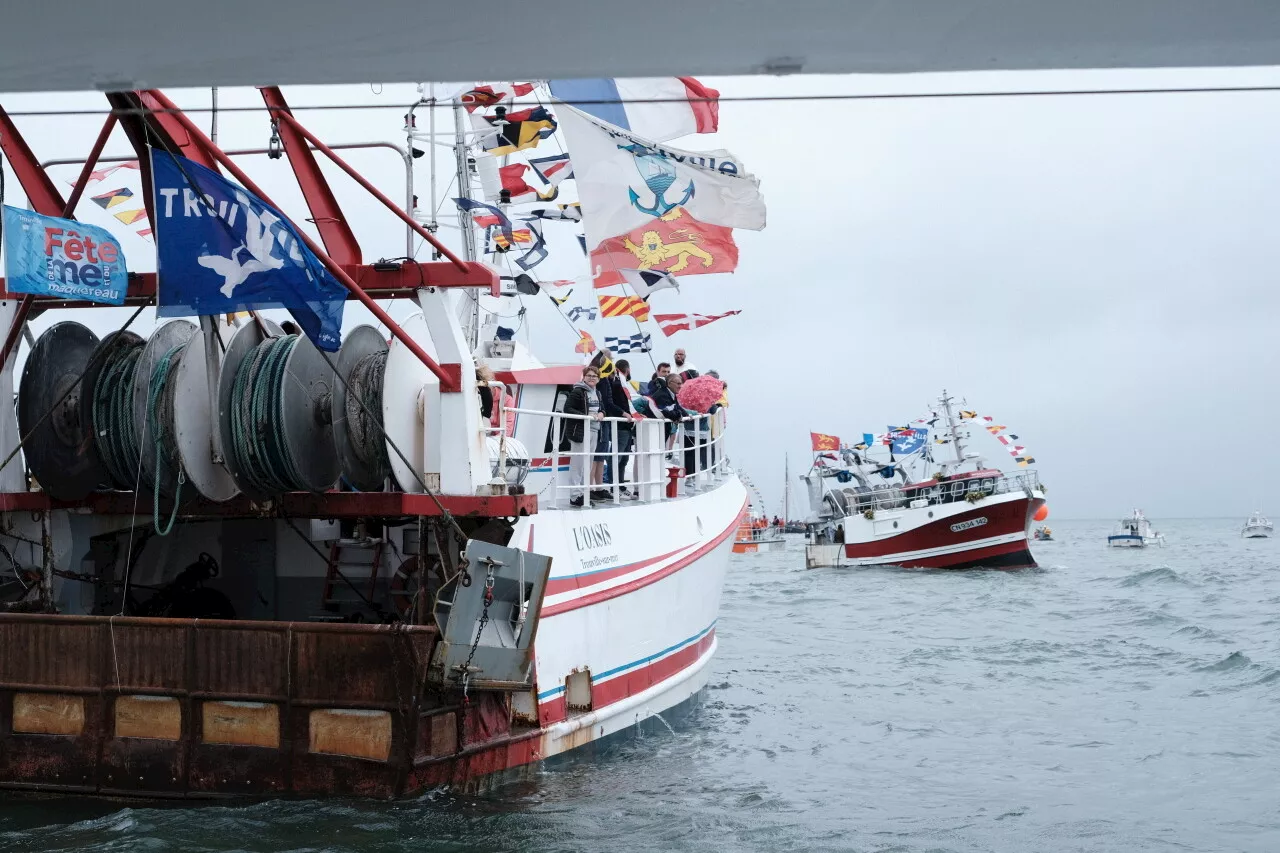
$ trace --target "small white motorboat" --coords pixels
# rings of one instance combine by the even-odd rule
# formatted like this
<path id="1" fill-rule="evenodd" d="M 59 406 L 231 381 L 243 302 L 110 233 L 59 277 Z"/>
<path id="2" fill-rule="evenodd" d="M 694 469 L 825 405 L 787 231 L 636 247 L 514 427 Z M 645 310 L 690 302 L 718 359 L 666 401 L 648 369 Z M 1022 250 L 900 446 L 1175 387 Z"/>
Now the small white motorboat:
<path id="1" fill-rule="evenodd" d="M 1136 547 L 1141 548 L 1150 545 L 1164 545 L 1164 537 L 1159 533 L 1151 528 L 1150 523 L 1140 509 L 1135 509 L 1130 517 L 1121 520 L 1117 533 L 1107 536 L 1107 543 L 1109 547 Z"/>
<path id="2" fill-rule="evenodd" d="M 1273 524 L 1259 511 L 1255 511 L 1248 519 L 1242 527 L 1241 534 L 1243 538 L 1267 538 L 1271 536 L 1273 531 Z"/>

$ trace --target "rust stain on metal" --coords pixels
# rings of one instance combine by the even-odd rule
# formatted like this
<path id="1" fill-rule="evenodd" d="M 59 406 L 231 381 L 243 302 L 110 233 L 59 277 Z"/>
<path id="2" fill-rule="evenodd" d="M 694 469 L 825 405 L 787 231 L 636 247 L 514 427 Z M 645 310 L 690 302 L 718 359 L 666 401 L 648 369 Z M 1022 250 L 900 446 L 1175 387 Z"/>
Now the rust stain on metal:
<path id="1" fill-rule="evenodd" d="M 309 748 L 311 752 L 385 761 L 390 757 L 391 747 L 392 721 L 390 713 L 385 711 L 338 709 L 314 709 L 309 714 Z"/>
<path id="2" fill-rule="evenodd" d="M 430 754 L 434 756 L 442 756 L 451 754 L 457 751 L 457 737 L 458 729 L 456 715 L 453 711 L 430 718 Z"/>
<path id="3" fill-rule="evenodd" d="M 120 696 L 115 701 L 115 737 L 121 737 L 176 741 L 180 740 L 182 735 L 182 717 L 181 704 L 176 697 L 145 696 Z"/>
<path id="4" fill-rule="evenodd" d="M 278 705 L 267 703 L 224 701 L 207 701 L 201 704 L 203 743 L 279 748 L 280 743 L 280 717 Z"/>
<path id="5" fill-rule="evenodd" d="M 13 697 L 13 710 L 12 725 L 14 733 L 61 735 L 79 735 L 83 731 L 85 722 L 84 696 L 44 693 L 16 693 Z"/>

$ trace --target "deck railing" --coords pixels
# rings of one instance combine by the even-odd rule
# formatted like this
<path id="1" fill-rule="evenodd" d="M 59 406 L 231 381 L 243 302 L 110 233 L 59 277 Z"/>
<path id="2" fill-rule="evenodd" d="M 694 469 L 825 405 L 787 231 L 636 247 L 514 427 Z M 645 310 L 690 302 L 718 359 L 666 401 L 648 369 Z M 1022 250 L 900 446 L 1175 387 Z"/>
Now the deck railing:
<path id="1" fill-rule="evenodd" d="M 962 500 L 978 500 L 977 495 L 987 496 L 1020 492 L 1028 494 L 1041 489 L 1037 471 L 1028 471 L 1015 474 L 947 480 L 912 484 L 911 486 L 889 485 L 874 487 L 849 487 L 829 490 L 827 494 L 841 505 L 840 509 L 847 514 L 862 513 L 871 510 L 887 510 L 950 503 Z"/>
<path id="2" fill-rule="evenodd" d="M 694 414 L 677 421 L 657 418 L 642 419 L 607 417 L 598 420 L 587 415 L 512 407 L 503 411 L 550 420 L 551 451 L 550 506 L 567 508 L 579 496 L 583 507 L 595 504 L 617 504 L 627 500 L 653 502 L 703 491 L 723 479 L 731 471 L 724 450 L 726 419 L 723 407 L 712 414 Z M 574 421 L 583 424 L 583 442 L 565 442 L 566 430 Z M 591 483 L 593 462 L 605 462 L 609 482 Z M 604 430 L 609 440 L 609 451 L 596 453 L 598 430 Z M 608 499 L 593 499 L 590 492 L 608 492 Z M 569 459 L 569 471 L 562 471 L 559 460 Z M 625 441 L 631 449 L 621 450 L 619 445 Z M 619 476 L 625 470 L 626 480 Z"/>

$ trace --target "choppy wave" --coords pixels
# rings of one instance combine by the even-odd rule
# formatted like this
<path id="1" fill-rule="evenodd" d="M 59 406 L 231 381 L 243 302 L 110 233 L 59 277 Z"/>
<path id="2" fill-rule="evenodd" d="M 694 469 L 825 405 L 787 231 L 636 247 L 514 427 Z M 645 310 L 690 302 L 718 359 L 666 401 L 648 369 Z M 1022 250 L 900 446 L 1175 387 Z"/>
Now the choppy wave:
<path id="1" fill-rule="evenodd" d="M 81 801 L 11 801 L 0 808 L 0 851 L 195 851 L 199 853 L 442 853 L 446 851 L 889 851 L 941 853 L 1103 850 L 1271 851 L 1280 849 L 1274 791 L 1280 788 L 1280 639 L 1280 543 L 1242 545 L 1233 522 L 1161 523 L 1168 546 L 1129 553 L 1105 549 L 1106 526 L 1058 521 L 1048 569 L 1029 572 L 802 571 L 802 553 L 737 556 L 723 597 L 718 657 L 700 708 L 584 757 L 551 764 L 534 780 L 479 799 L 441 791 L 398 803 L 270 801 L 238 806 L 160 807 Z"/>

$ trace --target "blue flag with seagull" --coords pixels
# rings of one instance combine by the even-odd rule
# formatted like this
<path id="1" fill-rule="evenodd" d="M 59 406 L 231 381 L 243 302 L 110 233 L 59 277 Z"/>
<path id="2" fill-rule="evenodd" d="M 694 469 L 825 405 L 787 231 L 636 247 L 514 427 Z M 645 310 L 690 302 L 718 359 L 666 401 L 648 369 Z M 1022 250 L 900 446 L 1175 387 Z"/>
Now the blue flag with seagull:
<path id="1" fill-rule="evenodd" d="M 158 315 L 163 316 L 209 315 L 276 308 L 287 308 L 317 349 L 333 352 L 340 348 L 343 311 L 348 291 L 328 270 L 279 211 L 249 191 L 191 160 L 152 148 L 152 171 L 155 194 L 155 232 L 158 260 Z"/>

